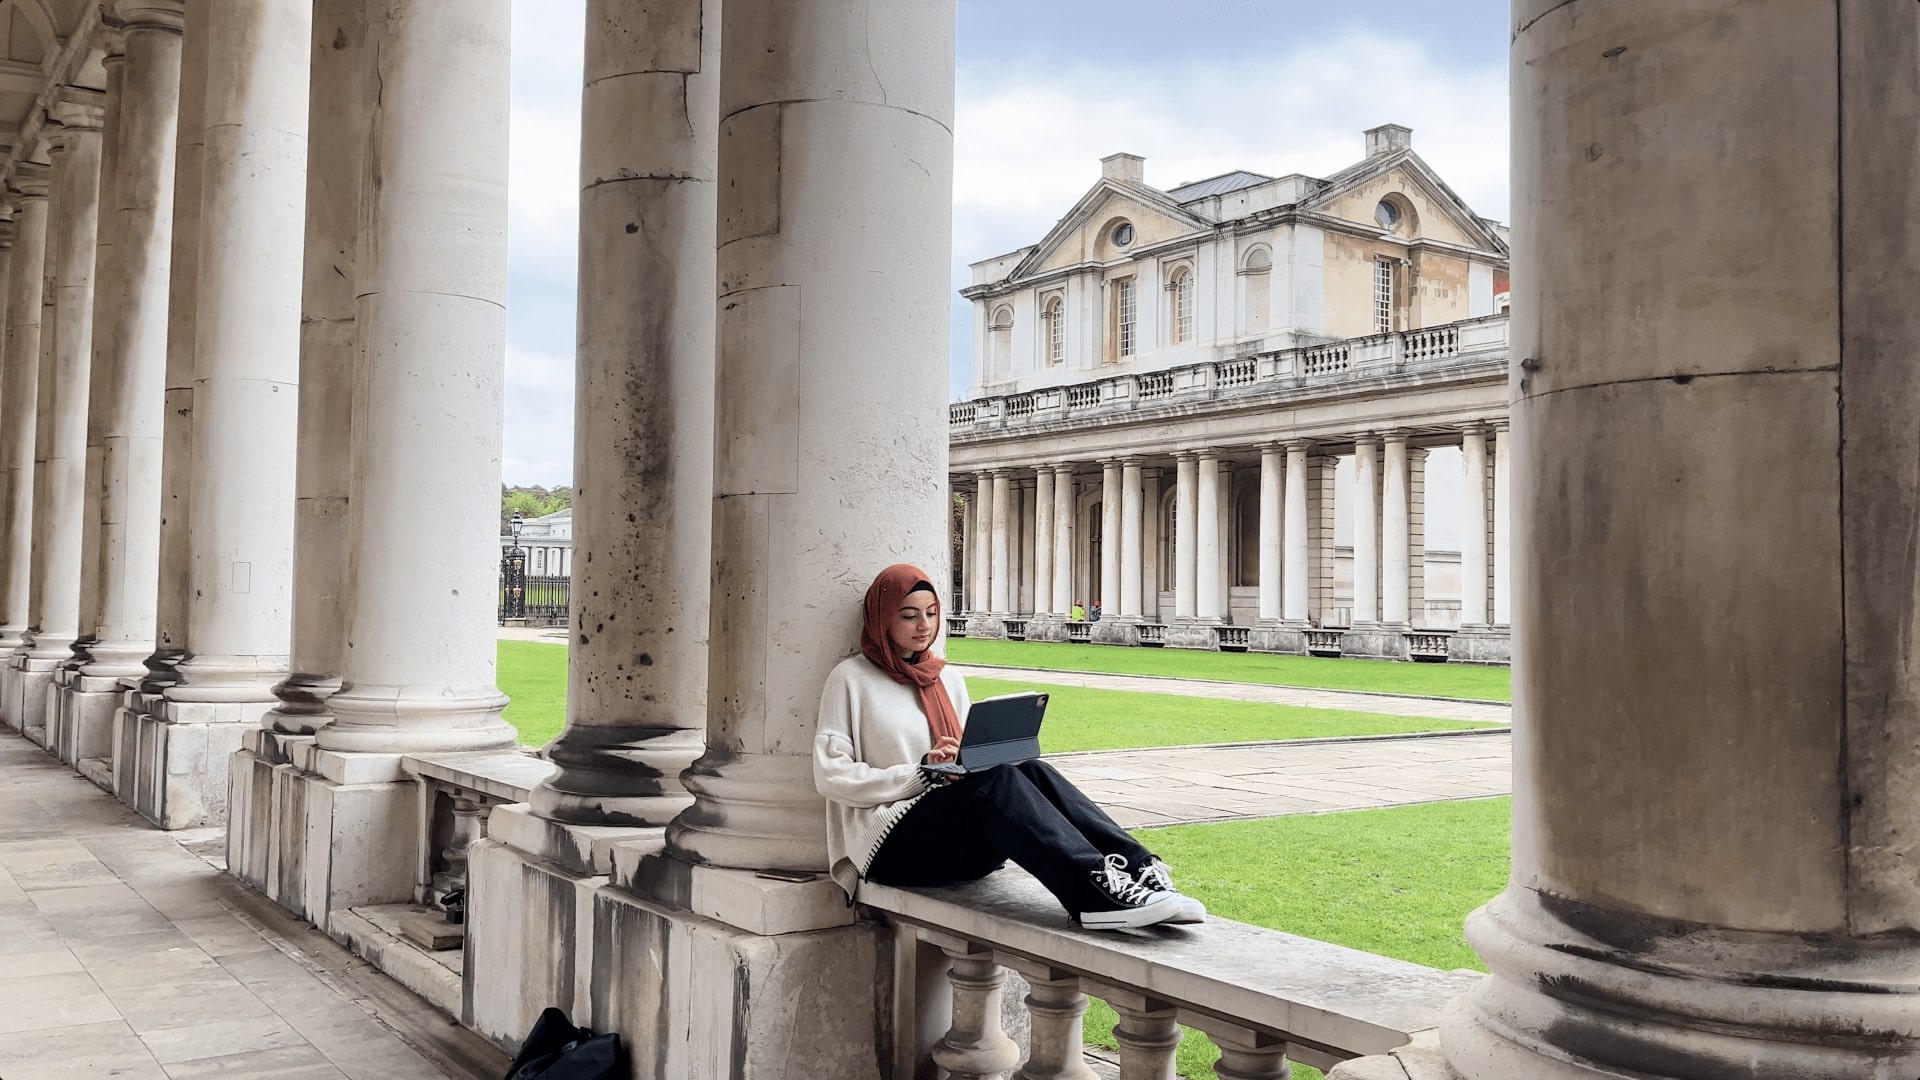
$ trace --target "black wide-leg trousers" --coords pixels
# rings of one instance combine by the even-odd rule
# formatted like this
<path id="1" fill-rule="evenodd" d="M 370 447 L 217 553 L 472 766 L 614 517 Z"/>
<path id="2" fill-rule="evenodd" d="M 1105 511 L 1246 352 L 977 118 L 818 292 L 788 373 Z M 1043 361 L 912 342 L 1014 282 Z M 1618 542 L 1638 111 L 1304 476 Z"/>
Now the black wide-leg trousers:
<path id="1" fill-rule="evenodd" d="M 943 885 L 978 880 L 1012 860 L 1040 881 L 1072 915 L 1111 906 L 1089 879 L 1110 853 L 1124 855 L 1131 871 L 1152 855 L 1052 766 L 1036 759 L 973 772 L 954 782 L 927 792 L 895 825 L 868 868 L 867 879 L 882 884 L 907 887 Z"/>

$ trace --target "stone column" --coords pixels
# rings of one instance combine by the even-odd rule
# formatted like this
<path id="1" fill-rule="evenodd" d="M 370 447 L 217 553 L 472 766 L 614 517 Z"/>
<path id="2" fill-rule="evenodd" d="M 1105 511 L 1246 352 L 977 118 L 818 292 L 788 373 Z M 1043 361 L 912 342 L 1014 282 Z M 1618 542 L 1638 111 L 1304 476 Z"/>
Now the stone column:
<path id="1" fill-rule="evenodd" d="M 52 322 L 42 349 L 38 389 L 42 408 L 36 430 L 34 562 L 30 602 L 31 640 L 22 660 L 22 717 L 27 728 L 44 725 L 53 669 L 68 658 L 79 631 L 84 488 L 91 347 L 91 330 L 99 176 L 102 150 L 101 107 L 91 101 L 66 98 L 54 104 L 50 117 L 61 125 L 50 137 L 53 172 L 47 267 Z"/>
<path id="2" fill-rule="evenodd" d="M 96 378 L 92 412 L 102 420 L 104 495 L 100 523 L 103 569 L 99 619 L 82 676 L 113 682 L 81 689 L 113 695 L 121 678 L 139 676 L 155 644 L 155 602 L 158 589 L 162 451 L 173 221 L 173 197 L 184 12 L 181 3 L 162 0 L 124 0 L 115 6 L 123 22 L 126 50 L 112 198 L 102 219 L 115 221 L 103 279 L 115 311 L 95 304 L 96 373 L 111 372 L 110 380 Z"/>
<path id="3" fill-rule="evenodd" d="M 1142 563 L 1141 581 L 1143 617 L 1149 623 L 1162 622 L 1159 608 L 1160 578 L 1161 479 L 1163 470 L 1156 468 L 1142 468 L 1142 518 L 1141 541 Z"/>
<path id="4" fill-rule="evenodd" d="M 1017 566 L 1016 589 L 1019 599 L 1014 605 L 1017 612 L 1030 615 L 1037 610 L 1036 583 L 1034 557 L 1036 545 L 1037 481 L 1023 479 L 1017 482 L 1018 530 L 1015 562 Z"/>
<path id="5" fill-rule="evenodd" d="M 964 574 L 962 591 L 954 597 L 955 610 L 959 612 L 971 612 L 974 608 L 972 601 L 974 591 L 973 562 L 975 542 L 977 498 L 957 483 L 952 489 L 962 499 L 960 523 L 959 569 Z"/>
<path id="6" fill-rule="evenodd" d="M 1382 507 L 1382 621 L 1390 627 L 1403 629 L 1411 625 L 1410 604 L 1411 557 L 1410 496 L 1407 440 L 1405 433 L 1388 433 L 1385 437 Z"/>
<path id="7" fill-rule="evenodd" d="M 0 490 L 5 491 L 0 510 L 5 522 L 0 538 L 0 662 L 22 645 L 29 622 L 28 606 L 32 564 L 36 415 L 48 207 L 45 175 L 30 177 L 15 174 L 14 238 L 7 285 L 4 353 L 0 365 Z M 7 720 L 19 724 L 11 698 L 0 699 Z"/>
<path id="8" fill-rule="evenodd" d="M 1198 464 L 1191 453 L 1176 454 L 1175 534 L 1174 539 L 1175 578 L 1175 619 L 1193 619 L 1196 613 L 1198 588 L 1196 550 L 1198 539 L 1197 520 L 1200 503 L 1198 491 Z"/>
<path id="9" fill-rule="evenodd" d="M 1493 597 L 1493 624 L 1507 627 L 1512 622 L 1513 596 L 1513 565 L 1511 480 L 1512 470 L 1512 436 L 1506 424 L 1500 423 L 1493 428 L 1493 477 L 1492 488 L 1493 510 L 1492 537 Z"/>
<path id="10" fill-rule="evenodd" d="M 1057 613 L 1053 603 L 1054 586 L 1053 582 L 1054 566 L 1053 560 L 1055 517 L 1054 471 L 1049 467 L 1041 466 L 1036 471 L 1034 567 L 1034 613 L 1042 616 Z"/>
<path id="11" fill-rule="evenodd" d="M 1441 1031 L 1447 1057 L 1465 1077 L 1817 1077 L 1843 1080 L 1920 1075 L 1920 1028 L 1912 974 L 1920 965 L 1920 839 L 1913 812 L 1920 769 L 1920 682 L 1911 639 L 1920 516 L 1920 384 L 1912 358 L 1920 341 L 1920 260 L 1912 214 L 1920 189 L 1920 6 L 1846 2 L 1836 6 L 1706 0 L 1678 10 L 1577 1 L 1518 5 L 1513 43 L 1516 279 L 1512 355 L 1540 360 L 1513 381 L 1511 480 L 1513 495 L 1514 859 L 1508 890 L 1468 920 L 1468 937 L 1492 970 Z M 1695 195 L 1705 190 L 1744 215 L 1702 215 Z M 1615 273 L 1625 265 L 1660 266 L 1659 274 Z"/>
<path id="12" fill-rule="evenodd" d="M 1218 466 L 1218 480 L 1216 510 L 1219 532 L 1219 554 L 1217 574 L 1222 618 L 1231 623 L 1232 607 L 1232 586 L 1237 578 L 1235 546 L 1238 542 L 1233 511 L 1233 462 L 1222 460 Z"/>
<path id="13" fill-rule="evenodd" d="M 1052 559 L 1053 575 L 1053 609 L 1064 618 L 1070 615 L 1073 601 L 1074 541 L 1074 471 L 1072 465 L 1056 465 L 1054 469 L 1054 546 Z"/>
<path id="14" fill-rule="evenodd" d="M 691 801 L 679 777 L 705 748 L 709 576 L 712 557 L 714 358 L 714 222 L 720 37 L 705 25 L 699 0 L 650 8 L 597 0 L 590 7 L 583 117 L 587 153 L 581 202 L 581 295 L 576 407 L 574 545 L 586 555 L 575 567 L 567 727 L 546 753 L 561 769 L 533 791 L 531 803 L 544 818 L 599 825 L 664 825 Z"/>
<path id="15" fill-rule="evenodd" d="M 1464 529 L 1461 569 L 1461 627 L 1484 627 L 1488 622 L 1488 586 L 1489 580 L 1487 454 L 1486 431 L 1478 426 L 1470 426 L 1463 432 L 1462 449 L 1465 476 Z"/>
<path id="16" fill-rule="evenodd" d="M 1285 475 L 1283 620 L 1303 626 L 1308 621 L 1310 588 L 1309 529 L 1307 487 L 1307 455 L 1312 443 L 1296 441 L 1286 444 L 1287 460 Z"/>
<path id="17" fill-rule="evenodd" d="M 116 210 L 126 62 L 124 35 L 115 27 L 99 34 L 105 83 L 101 128 L 101 152 L 98 184 L 89 350 L 89 390 L 80 535 L 78 634 L 55 682 L 63 697 L 59 708 L 64 728 L 72 674 L 89 659 L 104 601 L 104 552 L 102 544 L 106 410 L 118 382 L 119 340 L 125 295 L 114 247 L 120 224 Z M 72 761 L 70 743 L 61 750 Z"/>
<path id="18" fill-rule="evenodd" d="M 142 709 L 156 700 L 161 690 L 177 678 L 176 666 L 183 655 L 192 584 L 189 538 L 193 445 L 193 413 L 203 158 L 208 36 L 204 29 L 212 0 L 186 0 L 176 138 L 165 376 L 161 494 L 154 652 L 144 663 L 149 672 L 140 684 Z M 116 757 L 117 777 L 122 762 Z"/>
<path id="19" fill-rule="evenodd" d="M 945 573 L 944 523 L 934 479 L 946 471 L 946 384 L 940 368 L 903 380 L 899 356 L 937 354 L 948 333 L 955 9 L 951 0 L 905 5 L 840 0 L 729 0 L 725 9 L 721 99 L 718 401 L 714 539 L 714 615 L 707 752 L 685 777 L 698 802 L 668 830 L 671 848 L 688 861 L 757 868 L 825 869 L 824 816 L 810 773 L 820 690 L 832 666 L 857 650 L 861 599 L 874 573 L 893 561 L 914 560 L 937 582 Z M 1006 532 L 996 524 L 994 562 L 1006 567 Z M 1007 505 L 1007 476 L 995 479 L 995 514 Z M 871 282 L 888 281 L 888 302 L 875 304 Z M 995 580 L 995 609 L 1004 612 L 1005 584 Z"/>
<path id="20" fill-rule="evenodd" d="M 307 164 L 304 260 L 302 274 L 298 445 L 295 475 L 292 617 L 288 676 L 273 688 L 278 702 L 262 721 L 268 731 L 308 736 L 333 719 L 325 701 L 339 686 L 348 641 L 347 618 L 352 608 L 350 494 L 356 426 L 354 391 L 358 347 L 356 307 L 361 223 L 367 196 L 364 188 L 373 111 L 367 0 L 316 0 L 310 59 L 310 125 Z"/>
<path id="21" fill-rule="evenodd" d="M 973 599 L 971 607 L 975 613 L 986 613 L 993 610 L 993 473 L 973 473 L 973 562 L 967 564 L 973 578 L 967 591 Z"/>
<path id="22" fill-rule="evenodd" d="M 1142 498 L 1142 466 L 1138 459 L 1128 459 L 1122 462 L 1121 492 L 1119 616 L 1137 620 L 1142 616 L 1143 511 Z"/>
<path id="23" fill-rule="evenodd" d="M 1100 576 L 1097 587 L 1100 593 L 1089 601 L 1089 609 L 1095 601 L 1102 607 L 1103 619 L 1117 614 L 1122 576 L 1122 497 L 1121 490 L 1122 468 L 1119 461 L 1111 460 L 1102 463 L 1102 527 Z"/>
<path id="24" fill-rule="evenodd" d="M 172 706 L 240 704 L 243 710 L 169 707 L 175 722 L 257 721 L 272 701 L 271 687 L 286 671 L 291 615 L 291 570 L 306 146 L 310 6 L 244 0 L 207 13 L 207 82 L 203 116 L 202 211 L 195 326 L 195 380 L 189 557 L 193 590 L 187 614 L 187 656 L 165 694 Z"/>
<path id="25" fill-rule="evenodd" d="M 992 475 L 991 564 L 990 587 L 990 612 L 997 617 L 1011 613 L 1011 555 L 1012 497 L 1011 478 L 1004 470 L 995 470 Z"/>
<path id="26" fill-rule="evenodd" d="M 1277 622 L 1282 616 L 1283 549 L 1282 544 L 1283 502 L 1283 451 L 1279 446 L 1269 445 L 1261 448 L 1259 537 L 1259 617 L 1262 622 Z"/>
<path id="27" fill-rule="evenodd" d="M 1353 551 L 1354 597 L 1351 620 L 1354 626 L 1376 624 L 1380 617 L 1380 532 L 1379 439 L 1369 435 L 1356 439 L 1353 528 Z"/>
<path id="28" fill-rule="evenodd" d="M 326 750 L 393 753 L 485 749 L 511 746 L 515 734 L 499 715 L 507 702 L 495 684 L 498 492 L 505 353 L 509 5 L 506 0 L 377 0 L 367 8 L 378 105 L 373 114 L 370 153 L 379 183 L 370 193 L 358 270 L 356 322 L 363 353 L 365 395 L 357 400 L 358 453 L 350 491 L 354 597 L 341 688 L 327 700 L 335 721 L 317 732 L 317 745 Z M 588 517 L 589 542 L 598 542 L 603 523 Z M 589 649 L 598 622 L 578 626 Z M 584 596 L 575 613 L 589 614 L 592 598 Z M 605 223 L 583 214 L 583 230 Z M 570 677 L 570 690 L 587 694 L 579 679 Z"/>
<path id="29" fill-rule="evenodd" d="M 1195 617 L 1205 621 L 1219 621 L 1224 613 L 1224 598 L 1221 593 L 1222 538 L 1220 516 L 1220 465 L 1217 455 L 1211 451 L 1203 451 L 1198 455 L 1195 514 L 1195 545 L 1196 586 Z"/>

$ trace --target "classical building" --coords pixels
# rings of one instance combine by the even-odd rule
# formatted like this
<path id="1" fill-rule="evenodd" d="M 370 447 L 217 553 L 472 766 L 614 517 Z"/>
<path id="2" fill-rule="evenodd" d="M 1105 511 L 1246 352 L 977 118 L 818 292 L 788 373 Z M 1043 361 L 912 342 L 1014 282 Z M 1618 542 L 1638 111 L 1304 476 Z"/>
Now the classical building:
<path id="1" fill-rule="evenodd" d="M 1102 177 L 1038 244 L 973 264 L 977 375 L 967 400 L 950 407 L 950 475 L 965 504 L 957 562 L 964 612 L 952 626 L 966 635 L 1382 657 L 1504 662 L 1508 654 L 1506 229 L 1470 210 L 1413 150 L 1410 129 L 1388 124 L 1365 132 L 1366 158 L 1326 179 L 1238 172 L 1162 190 L 1145 183 L 1143 159 L 1122 153 L 1104 159 Z M 1427 550 L 1428 475 L 1438 467 L 1451 471 L 1461 550 Z M 1072 606 L 1101 604 L 1098 622 L 1071 620 Z"/>
<path id="2" fill-rule="evenodd" d="M 501 536 L 500 541 L 503 557 L 515 547 L 523 549 L 526 561 L 525 572 L 534 577 L 565 577 L 571 575 L 573 568 L 573 509 L 567 508 L 553 513 L 523 520 L 515 520 Z"/>
<path id="3" fill-rule="evenodd" d="M 1037 467 L 1034 515 L 1064 505 L 1034 560 L 1074 561 L 1076 475 L 1099 468 L 1102 537 L 1142 535 L 1149 468 L 1176 492 L 1173 622 L 1227 629 L 1225 464 L 1259 465 L 1258 634 L 1308 632 L 1329 449 L 1355 448 L 1381 508 L 1354 546 L 1379 634 L 1410 614 L 1420 450 L 1453 438 L 1482 476 L 1468 509 L 1511 504 L 1512 544 L 1465 545 L 1466 615 L 1514 625 L 1513 875 L 1466 931 L 1491 973 L 1443 972 L 1231 921 L 1131 935 L 1080 933 L 1018 872 L 952 890 L 864 889 L 856 907 L 826 877 L 825 816 L 809 770 L 819 686 L 858 642 L 859 599 L 876 568 L 906 557 L 949 574 L 948 401 L 940 357 L 947 344 L 955 19 L 953 0 L 724 0 L 589 0 L 583 111 L 574 603 L 566 729 L 538 758 L 514 748 L 494 673 L 506 235 L 509 0 L 0 0 L 0 174 L 12 229 L 0 231 L 1 719 L 166 828 L 225 823 L 230 872 L 506 1047 L 550 1004 L 629 1041 L 636 1080 L 1087 1078 L 1080 1022 L 1090 994 L 1114 1006 L 1123 1077 L 1170 1077 L 1180 1024 L 1216 1042 L 1222 1080 L 1285 1080 L 1291 1060 L 1333 1069 L 1334 1080 L 1883 1079 L 1920 1076 L 1919 707 L 1913 610 L 1920 565 L 1920 242 L 1920 4 L 1520 2 L 1513 36 L 1516 301 L 1511 325 L 1468 311 L 1359 338 L 1279 339 L 1140 373 L 1099 368 L 955 409 L 957 475 L 992 479 L 987 609 L 1011 613 L 1013 469 Z M 1097 574 L 1130 627 L 1145 631 L 1146 542 L 1126 538 Z M 6 877 L 5 911 L 103 911 L 100 895 L 22 897 Z M 464 951 L 434 952 L 450 897 L 464 897 Z M 1299 202 L 1274 205 L 1275 229 L 1308 230 Z M 42 883 L 64 867 L 34 841 Z M 106 916 L 103 939 L 149 925 Z"/>

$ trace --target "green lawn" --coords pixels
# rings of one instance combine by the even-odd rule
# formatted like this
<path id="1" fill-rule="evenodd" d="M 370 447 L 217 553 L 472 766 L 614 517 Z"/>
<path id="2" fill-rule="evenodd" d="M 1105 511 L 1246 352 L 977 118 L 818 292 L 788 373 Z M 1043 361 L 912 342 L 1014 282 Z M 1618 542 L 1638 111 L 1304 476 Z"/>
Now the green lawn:
<path id="1" fill-rule="evenodd" d="M 970 677 L 967 686 L 974 699 L 1026 691 L 1044 691 L 1051 696 L 1042 735 L 1043 749 L 1049 753 L 1098 750 L 1473 729 L 1492 726 L 1470 722 L 1299 707 L 1164 694 L 1074 688 Z"/>
<path id="2" fill-rule="evenodd" d="M 1166 649 L 954 638 L 947 643 L 947 657 L 955 662 L 1025 668 L 1174 677 L 1315 688 L 1379 692 L 1506 702 L 1511 700 L 1510 671 L 1504 667 L 1335 659 L 1253 653 L 1240 654 Z"/>
<path id="3" fill-rule="evenodd" d="M 562 643 L 503 641 L 498 642 L 498 685 L 512 700 L 503 717 L 518 730 L 520 743 L 531 746 L 543 746 L 559 733 L 564 726 L 567 683 L 567 647 Z"/>
<path id="4" fill-rule="evenodd" d="M 1060 687 L 992 679 L 968 679 L 970 693 L 975 699 L 1023 691 L 1043 691 L 1052 695 L 1042 742 L 1047 753 L 1076 751 L 1469 729 L 1485 726 L 1469 722 L 1294 707 L 1173 695 Z M 513 699 L 504 716 L 519 732 L 522 744 L 542 747 L 564 726 L 567 648 L 559 643 L 504 641 L 499 643 L 499 686 Z"/>
<path id="5" fill-rule="evenodd" d="M 1500 798 L 1135 831 L 1138 837 L 1171 865 L 1181 889 L 1207 903 L 1211 915 L 1281 930 L 1442 969 L 1485 969 L 1463 939 L 1464 916 L 1502 890 L 1508 877 L 1511 799 Z M 1181 1076 L 1209 1080 L 1216 1052 L 1204 1037 L 1190 1031 L 1180 1047 Z M 1093 1001 L 1087 1014 L 1086 1035 L 1091 1044 L 1113 1048 L 1111 1030 L 1115 1017 L 1103 1003 Z M 1296 1065 L 1296 1080 L 1320 1077 L 1314 1070 Z"/>

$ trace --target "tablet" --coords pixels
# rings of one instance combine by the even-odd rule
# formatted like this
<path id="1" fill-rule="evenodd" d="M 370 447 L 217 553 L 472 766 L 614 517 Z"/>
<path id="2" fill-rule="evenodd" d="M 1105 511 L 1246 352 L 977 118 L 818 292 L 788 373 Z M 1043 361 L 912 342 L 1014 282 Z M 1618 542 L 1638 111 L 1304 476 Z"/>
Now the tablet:
<path id="1" fill-rule="evenodd" d="M 990 698 L 973 702 L 967 717 L 959 752 L 959 763 L 969 771 L 1025 761 L 1042 756 L 1038 735 L 1048 700 L 1048 693 L 1026 692 Z"/>

